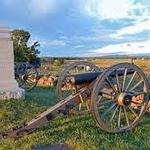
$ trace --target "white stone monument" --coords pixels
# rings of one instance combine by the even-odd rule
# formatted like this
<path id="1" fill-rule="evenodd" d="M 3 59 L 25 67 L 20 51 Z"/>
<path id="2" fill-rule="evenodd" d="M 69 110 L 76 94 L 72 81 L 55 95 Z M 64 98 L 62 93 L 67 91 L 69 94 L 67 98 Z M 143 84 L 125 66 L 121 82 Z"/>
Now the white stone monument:
<path id="1" fill-rule="evenodd" d="M 0 100 L 11 99 L 15 99 L 24 98 L 25 93 L 23 89 L 19 88 L 18 85 L 17 81 L 15 80 L 14 71 L 14 59 L 13 46 L 13 42 L 11 40 L 11 36 L 10 34 L 11 30 L 7 28 L 4 27 L 0 27 Z"/>

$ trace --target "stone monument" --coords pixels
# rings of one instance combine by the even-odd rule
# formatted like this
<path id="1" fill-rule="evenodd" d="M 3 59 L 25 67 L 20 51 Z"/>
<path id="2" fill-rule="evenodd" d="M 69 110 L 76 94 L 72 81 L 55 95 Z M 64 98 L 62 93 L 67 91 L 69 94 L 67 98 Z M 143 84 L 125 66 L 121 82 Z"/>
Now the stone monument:
<path id="1" fill-rule="evenodd" d="M 13 47 L 13 43 L 11 39 L 11 33 L 10 35 L 11 30 L 9 28 L 1 27 L 0 28 L 0 100 L 11 99 L 17 99 L 24 98 L 25 93 L 23 89 L 19 88 L 18 85 L 17 81 L 15 80 L 14 69 L 14 58 Z"/>

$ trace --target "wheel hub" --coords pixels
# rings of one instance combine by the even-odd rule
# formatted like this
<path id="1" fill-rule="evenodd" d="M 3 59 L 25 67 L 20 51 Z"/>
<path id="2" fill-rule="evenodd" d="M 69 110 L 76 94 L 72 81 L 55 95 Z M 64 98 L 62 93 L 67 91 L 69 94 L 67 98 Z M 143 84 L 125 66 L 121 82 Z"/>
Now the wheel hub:
<path id="1" fill-rule="evenodd" d="M 22 80 L 26 80 L 25 81 L 27 80 L 27 76 L 26 75 L 22 75 Z"/>
<path id="2" fill-rule="evenodd" d="M 121 106 L 125 105 L 129 105 L 130 104 L 132 99 L 132 95 L 128 93 L 121 93 L 118 97 L 117 103 Z"/>

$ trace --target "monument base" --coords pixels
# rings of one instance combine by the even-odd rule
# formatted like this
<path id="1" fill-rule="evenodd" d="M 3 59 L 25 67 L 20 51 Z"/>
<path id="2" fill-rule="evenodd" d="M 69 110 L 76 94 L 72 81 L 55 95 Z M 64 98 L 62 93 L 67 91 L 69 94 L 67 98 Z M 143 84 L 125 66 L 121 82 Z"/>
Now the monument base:
<path id="1" fill-rule="evenodd" d="M 25 97 L 25 91 L 23 89 L 19 88 L 12 90 L 0 91 L 0 100 L 4 100 L 15 99 L 24 99 Z"/>

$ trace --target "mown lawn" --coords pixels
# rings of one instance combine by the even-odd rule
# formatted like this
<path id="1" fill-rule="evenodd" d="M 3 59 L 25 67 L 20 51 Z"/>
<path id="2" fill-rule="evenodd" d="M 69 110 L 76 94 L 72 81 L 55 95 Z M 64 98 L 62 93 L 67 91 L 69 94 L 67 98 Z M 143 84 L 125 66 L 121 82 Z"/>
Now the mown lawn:
<path id="1" fill-rule="evenodd" d="M 126 133 L 120 134 L 110 134 L 103 131 L 98 128 L 95 121 L 91 115 L 84 115 L 80 116 L 74 115 L 64 116 L 59 117 L 52 121 L 47 125 L 38 129 L 37 131 L 29 135 L 27 135 L 20 139 L 15 141 L 11 139 L 0 140 L 0 150 L 24 150 L 33 149 L 36 147 L 45 145 L 50 144 L 65 143 L 67 144 L 76 150 L 130 150 L 128 149 L 135 150 L 146 150 L 150 149 L 150 120 L 149 115 L 145 115 L 143 122 L 131 131 Z M 37 88 L 32 91 L 26 94 L 26 100 L 20 100 L 0 101 L 0 132 L 5 130 L 9 128 L 22 123 L 28 121 L 38 113 L 41 112 L 50 106 L 55 105 L 56 101 L 55 89 L 51 88 Z"/>

